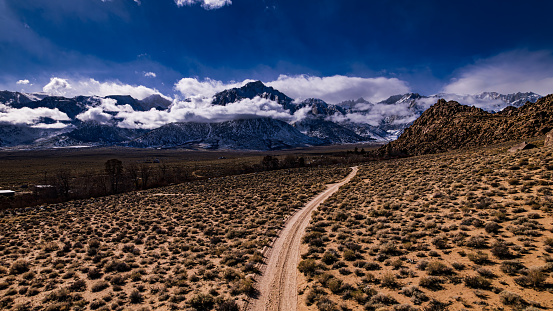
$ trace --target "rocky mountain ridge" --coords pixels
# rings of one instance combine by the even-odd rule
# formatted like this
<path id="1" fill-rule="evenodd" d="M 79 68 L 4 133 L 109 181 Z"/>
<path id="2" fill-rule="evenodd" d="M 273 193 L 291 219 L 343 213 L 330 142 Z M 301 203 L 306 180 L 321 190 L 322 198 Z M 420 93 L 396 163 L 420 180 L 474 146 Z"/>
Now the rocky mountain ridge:
<path id="1" fill-rule="evenodd" d="M 462 105 L 455 101 L 446 101 L 442 99 L 428 109 L 409 127 L 403 133 L 397 140 L 391 142 L 377 150 L 376 155 L 380 157 L 397 157 L 410 156 L 433 153 L 438 153 L 461 148 L 482 146 L 544 135 L 553 129 L 553 94 L 539 99 L 534 103 L 528 102 L 520 107 L 508 107 L 497 113 L 491 113 L 475 107 Z"/>

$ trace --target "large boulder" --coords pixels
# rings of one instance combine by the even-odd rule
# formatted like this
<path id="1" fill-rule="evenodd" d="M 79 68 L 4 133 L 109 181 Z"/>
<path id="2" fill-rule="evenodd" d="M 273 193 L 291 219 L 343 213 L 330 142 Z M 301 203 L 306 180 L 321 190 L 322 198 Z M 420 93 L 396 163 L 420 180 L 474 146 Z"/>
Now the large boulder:
<path id="1" fill-rule="evenodd" d="M 528 142 L 523 142 L 514 146 L 507 150 L 510 151 L 508 152 L 514 153 L 521 150 L 526 150 L 531 149 L 537 146 L 527 143 Z"/>
<path id="2" fill-rule="evenodd" d="M 551 131 L 547 134 L 545 139 L 544 146 L 553 146 L 553 130 Z"/>

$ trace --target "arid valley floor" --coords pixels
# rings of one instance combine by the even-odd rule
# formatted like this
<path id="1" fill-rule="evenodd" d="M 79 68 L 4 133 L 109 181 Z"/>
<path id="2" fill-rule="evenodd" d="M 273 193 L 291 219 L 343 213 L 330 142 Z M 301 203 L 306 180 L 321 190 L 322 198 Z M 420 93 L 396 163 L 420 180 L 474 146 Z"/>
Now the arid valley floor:
<path id="1" fill-rule="evenodd" d="M 315 210 L 302 240 L 296 273 L 298 310 L 542 310 L 553 308 L 553 192 L 553 149 L 538 144 L 538 148 L 508 153 L 509 143 L 499 146 L 377 162 L 360 165 L 357 174 Z M 235 310 L 259 299 L 258 282 L 271 245 L 291 215 L 324 190 L 327 184 L 338 182 L 351 172 L 350 167 L 328 167 L 287 169 L 190 182 L 177 185 L 15 211 L 3 211 L 0 217 L 0 310 Z"/>

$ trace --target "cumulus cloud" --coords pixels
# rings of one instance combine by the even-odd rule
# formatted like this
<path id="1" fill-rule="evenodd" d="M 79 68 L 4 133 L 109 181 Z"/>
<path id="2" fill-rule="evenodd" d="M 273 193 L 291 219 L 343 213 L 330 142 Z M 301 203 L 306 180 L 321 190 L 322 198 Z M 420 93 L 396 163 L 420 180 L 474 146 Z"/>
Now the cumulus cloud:
<path id="1" fill-rule="evenodd" d="M 207 98 L 212 96 L 221 91 L 232 88 L 241 87 L 250 82 L 255 80 L 245 80 L 241 82 L 234 82 L 224 83 L 220 81 L 207 78 L 201 81 L 195 78 L 184 78 L 175 83 L 175 89 L 179 92 L 186 98 L 194 97 L 198 96 Z"/>
<path id="2" fill-rule="evenodd" d="M 26 85 L 30 84 L 30 81 L 26 79 L 21 79 L 23 80 L 19 80 L 15 83 L 18 85 Z"/>
<path id="3" fill-rule="evenodd" d="M 154 78 L 157 76 L 156 73 L 152 72 L 145 72 L 144 75 L 145 77 L 149 77 Z"/>
<path id="4" fill-rule="evenodd" d="M 502 53 L 493 57 L 479 60 L 474 63 L 459 70 L 457 76 L 449 84 L 444 87 L 443 92 L 447 93 L 466 94 L 475 94 L 488 91 L 498 92 L 504 94 L 520 92 L 535 92 L 542 95 L 553 93 L 553 53 L 550 51 L 539 51 L 518 50 Z"/>
<path id="5" fill-rule="evenodd" d="M 69 97 L 73 96 L 86 95 L 106 96 L 111 95 L 129 95 L 137 99 L 143 99 L 154 94 L 163 95 L 155 89 L 140 85 L 131 85 L 122 83 L 118 81 L 112 82 L 100 82 L 94 79 L 88 79 L 75 81 L 56 77 L 53 77 L 48 84 L 44 86 L 43 91 L 48 94 L 59 96 L 64 96 Z"/>
<path id="6" fill-rule="evenodd" d="M 409 92 L 409 88 L 406 82 L 400 80 L 395 78 L 386 78 L 382 77 L 372 78 L 348 77 L 339 75 L 327 77 L 317 77 L 304 75 L 296 76 L 291 76 L 281 75 L 276 81 L 268 82 L 267 85 L 271 86 L 293 98 L 298 99 L 304 99 L 313 97 L 322 99 L 329 103 L 335 104 L 345 100 L 356 99 L 362 97 L 371 102 L 378 102 L 392 95 L 401 94 Z"/>
<path id="7" fill-rule="evenodd" d="M 72 88 L 72 87 L 70 83 L 69 83 L 67 79 L 57 78 L 58 77 L 55 77 L 51 78 L 50 82 L 43 87 L 43 91 L 48 94 L 58 96 L 64 96 L 73 89 Z"/>
<path id="8" fill-rule="evenodd" d="M 70 118 L 63 112 L 56 108 L 52 109 L 43 107 L 34 108 L 24 107 L 19 109 L 10 107 L 4 104 L 0 104 L 0 122 L 15 124 L 36 125 L 45 118 L 51 119 L 55 121 L 70 121 Z"/>
<path id="9" fill-rule="evenodd" d="M 122 112 L 131 113 L 135 111 L 131 106 L 127 104 L 123 105 L 117 105 L 117 100 L 110 98 L 99 98 L 100 104 L 98 105 L 90 105 L 87 110 L 80 114 L 75 117 L 83 122 L 90 121 L 94 121 L 103 124 L 109 123 L 114 117 L 118 113 Z"/>
<path id="10" fill-rule="evenodd" d="M 179 7 L 186 6 L 191 6 L 195 4 L 201 4 L 202 7 L 207 10 L 219 9 L 226 5 L 231 5 L 233 1 L 229 0 L 175 0 L 175 2 Z"/>

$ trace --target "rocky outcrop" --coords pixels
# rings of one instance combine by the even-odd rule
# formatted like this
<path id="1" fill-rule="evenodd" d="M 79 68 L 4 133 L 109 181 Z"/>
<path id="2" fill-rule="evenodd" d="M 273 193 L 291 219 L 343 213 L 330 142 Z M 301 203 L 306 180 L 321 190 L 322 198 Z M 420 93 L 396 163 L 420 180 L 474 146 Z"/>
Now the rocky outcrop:
<path id="1" fill-rule="evenodd" d="M 553 146 L 553 130 L 551 131 L 547 134 L 544 142 L 544 146 Z"/>
<path id="2" fill-rule="evenodd" d="M 553 95 L 548 95 L 533 103 L 529 102 L 521 108 L 509 107 L 498 113 L 490 113 L 478 108 L 461 105 L 457 102 L 441 100 L 427 110 L 395 141 L 389 143 L 376 151 L 376 157 L 394 157 L 409 156 L 443 152 L 459 148 L 483 146 L 491 144 L 534 137 L 544 135 L 553 128 Z"/>

